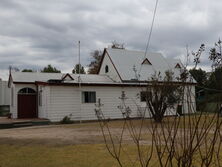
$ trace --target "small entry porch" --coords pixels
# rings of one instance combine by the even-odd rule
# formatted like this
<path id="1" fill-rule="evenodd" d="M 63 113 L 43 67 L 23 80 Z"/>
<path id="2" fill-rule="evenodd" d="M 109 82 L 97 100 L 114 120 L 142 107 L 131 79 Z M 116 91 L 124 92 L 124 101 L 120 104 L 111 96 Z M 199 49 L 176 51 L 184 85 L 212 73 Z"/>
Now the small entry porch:
<path id="1" fill-rule="evenodd" d="M 32 119 L 15 119 L 4 117 L 0 117 L 0 129 L 16 128 L 23 127 L 34 126 L 45 125 L 49 125 L 50 123 L 51 122 L 47 119 L 34 118 Z"/>

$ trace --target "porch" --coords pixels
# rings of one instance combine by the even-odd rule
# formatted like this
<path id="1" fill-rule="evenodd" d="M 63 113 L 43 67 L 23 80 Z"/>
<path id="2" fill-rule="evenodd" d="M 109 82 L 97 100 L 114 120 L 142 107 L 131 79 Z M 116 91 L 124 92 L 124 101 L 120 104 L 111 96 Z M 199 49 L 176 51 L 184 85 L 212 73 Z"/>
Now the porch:
<path id="1" fill-rule="evenodd" d="M 35 119 L 15 119 L 4 117 L 0 117 L 0 129 L 16 128 L 23 127 L 31 126 L 46 125 L 50 124 L 50 121 L 47 119 L 33 118 Z"/>

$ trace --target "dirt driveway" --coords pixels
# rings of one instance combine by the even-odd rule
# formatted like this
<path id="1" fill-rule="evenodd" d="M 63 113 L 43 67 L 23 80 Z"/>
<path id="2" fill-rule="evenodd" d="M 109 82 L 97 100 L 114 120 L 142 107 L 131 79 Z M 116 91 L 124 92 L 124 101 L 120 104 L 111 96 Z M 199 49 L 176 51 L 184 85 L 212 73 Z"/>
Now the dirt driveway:
<path id="1" fill-rule="evenodd" d="M 39 143 L 48 144 L 76 144 L 97 143 L 102 143 L 103 141 L 102 134 L 101 134 L 99 126 L 93 126 L 91 127 L 89 123 L 87 127 L 85 123 L 84 125 L 54 125 L 44 126 L 28 127 L 24 128 L 8 129 L 0 130 L 0 144 L 8 143 L 12 143 L 12 145 L 14 141 L 16 141 L 18 145 L 18 141 L 21 144 L 29 144 L 27 143 L 34 144 L 41 144 Z"/>
<path id="2" fill-rule="evenodd" d="M 59 145 L 82 144 L 104 144 L 103 136 L 98 122 L 94 122 L 92 123 L 73 124 L 65 125 L 54 125 L 40 126 L 21 128 L 0 130 L 0 144 L 19 144 L 23 145 L 32 144 L 36 144 Z M 109 129 L 112 134 L 112 137 L 117 141 L 116 136 L 120 137 L 122 131 L 123 121 L 110 121 L 109 124 Z M 125 129 L 123 136 L 124 143 L 127 144 L 133 143 L 132 137 L 127 129 Z M 147 134 L 147 129 L 144 130 L 146 131 L 142 130 L 143 135 L 144 139 L 140 141 L 144 144 L 151 144 L 151 135 Z M 140 121 L 134 119 L 135 126 L 135 130 L 139 130 L 140 125 Z M 106 130 L 105 134 L 108 136 L 108 132 Z"/>

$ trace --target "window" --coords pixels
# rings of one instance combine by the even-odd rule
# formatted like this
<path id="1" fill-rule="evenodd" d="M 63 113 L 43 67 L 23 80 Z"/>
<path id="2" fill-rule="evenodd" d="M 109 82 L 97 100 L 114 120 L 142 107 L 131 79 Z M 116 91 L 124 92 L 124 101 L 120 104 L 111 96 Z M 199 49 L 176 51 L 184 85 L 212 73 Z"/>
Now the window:
<path id="1" fill-rule="evenodd" d="M 146 93 L 147 92 L 143 91 L 141 92 L 140 93 L 140 101 L 142 102 L 146 102 Z"/>
<path id="2" fill-rule="evenodd" d="M 88 92 L 84 91 L 86 92 L 82 92 L 82 102 L 85 103 L 96 103 L 96 92 L 90 92 L 86 91 Z"/>
<path id="3" fill-rule="evenodd" d="M 177 108 L 177 114 L 182 115 L 182 105 L 178 105 Z"/>
<path id="4" fill-rule="evenodd" d="M 105 73 L 108 73 L 109 72 L 109 68 L 107 64 L 105 67 Z"/>
<path id="5" fill-rule="evenodd" d="M 19 94 L 35 94 L 36 93 L 35 90 L 34 90 L 30 88 L 25 88 L 21 89 L 18 93 Z"/>
<path id="6" fill-rule="evenodd" d="M 141 93 L 140 91 L 140 101 L 142 102 L 146 102 L 147 101 L 147 97 L 148 99 L 150 95 L 151 96 L 150 92 L 146 91 L 142 91 Z"/>

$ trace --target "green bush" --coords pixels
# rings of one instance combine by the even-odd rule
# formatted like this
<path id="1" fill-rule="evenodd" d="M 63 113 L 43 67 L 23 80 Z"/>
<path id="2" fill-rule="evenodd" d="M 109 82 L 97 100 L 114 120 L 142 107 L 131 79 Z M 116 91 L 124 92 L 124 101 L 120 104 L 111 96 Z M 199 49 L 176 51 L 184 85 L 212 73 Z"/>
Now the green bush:
<path id="1" fill-rule="evenodd" d="M 66 116 L 59 122 L 62 124 L 71 124 L 75 121 L 72 121 L 70 116 Z"/>
<path id="2" fill-rule="evenodd" d="M 9 106 L 0 106 L 0 116 L 8 116 L 8 114 L 10 113 L 9 109 L 10 111 Z"/>

